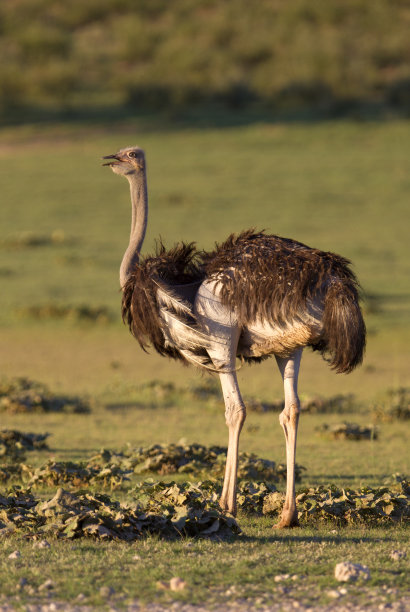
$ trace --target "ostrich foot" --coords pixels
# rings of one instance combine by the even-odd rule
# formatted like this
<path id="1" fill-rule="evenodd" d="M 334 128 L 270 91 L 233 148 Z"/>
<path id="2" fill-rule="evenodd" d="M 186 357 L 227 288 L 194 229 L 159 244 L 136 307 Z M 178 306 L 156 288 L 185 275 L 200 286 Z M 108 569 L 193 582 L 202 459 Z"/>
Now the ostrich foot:
<path id="1" fill-rule="evenodd" d="M 281 518 L 279 522 L 273 526 L 274 529 L 291 528 L 300 526 L 298 519 L 298 514 L 296 508 L 293 510 L 289 510 L 284 508 L 282 514 Z"/>

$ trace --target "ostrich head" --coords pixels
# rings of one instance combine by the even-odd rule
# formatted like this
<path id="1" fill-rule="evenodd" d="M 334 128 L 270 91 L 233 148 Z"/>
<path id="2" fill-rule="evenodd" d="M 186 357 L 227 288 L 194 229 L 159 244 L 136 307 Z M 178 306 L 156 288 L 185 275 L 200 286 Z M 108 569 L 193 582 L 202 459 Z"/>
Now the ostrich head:
<path id="1" fill-rule="evenodd" d="M 130 178 L 133 175 L 141 173 L 145 168 L 145 157 L 144 152 L 139 146 L 127 147 L 120 150 L 117 153 L 103 157 L 102 159 L 112 160 L 102 165 L 110 166 L 114 173 Z"/>

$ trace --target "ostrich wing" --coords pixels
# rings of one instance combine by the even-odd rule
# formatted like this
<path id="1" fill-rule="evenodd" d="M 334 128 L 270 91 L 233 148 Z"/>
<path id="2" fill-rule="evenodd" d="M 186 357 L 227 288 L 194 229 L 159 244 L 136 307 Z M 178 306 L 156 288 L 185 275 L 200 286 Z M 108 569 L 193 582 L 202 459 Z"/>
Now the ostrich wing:
<path id="1" fill-rule="evenodd" d="M 257 321 L 265 321 L 271 324 L 284 326 L 291 323 L 315 303 L 320 303 L 329 285 L 337 279 L 351 295 L 353 299 L 358 299 L 358 283 L 349 266 L 349 261 L 333 253 L 310 248 L 303 244 L 293 240 L 250 230 L 238 235 L 232 235 L 212 253 L 206 254 L 204 260 L 207 277 L 214 278 L 220 285 L 220 295 L 223 303 L 235 311 L 242 326 L 246 326 Z"/>

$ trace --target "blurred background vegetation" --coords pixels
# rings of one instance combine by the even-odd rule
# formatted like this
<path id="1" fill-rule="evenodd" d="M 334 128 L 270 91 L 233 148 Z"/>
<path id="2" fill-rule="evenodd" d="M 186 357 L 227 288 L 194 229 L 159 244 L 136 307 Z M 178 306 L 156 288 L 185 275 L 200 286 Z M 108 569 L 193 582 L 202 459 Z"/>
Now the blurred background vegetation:
<path id="1" fill-rule="evenodd" d="M 167 111 L 171 115 L 193 107 L 224 107 L 234 111 L 252 108 L 279 115 L 307 112 L 328 117 L 364 112 L 374 115 L 387 112 L 407 114 L 410 108 L 410 4 L 405 0 L 293 0 L 258 0 L 255 4 L 245 0 L 80 0 L 2 0 L 0 7 L 0 117 L 5 121 L 50 117 L 67 117 L 81 113 L 92 116 L 125 111 Z"/>

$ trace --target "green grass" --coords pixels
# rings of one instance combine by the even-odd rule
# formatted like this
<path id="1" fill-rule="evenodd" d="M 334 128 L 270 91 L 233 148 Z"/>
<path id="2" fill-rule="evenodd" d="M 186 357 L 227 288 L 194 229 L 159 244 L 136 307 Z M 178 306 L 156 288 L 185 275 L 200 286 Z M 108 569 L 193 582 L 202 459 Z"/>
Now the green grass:
<path id="1" fill-rule="evenodd" d="M 28 582 L 18 595 L 21 603 L 33 601 L 32 590 L 51 578 L 55 584 L 53 595 L 58 600 L 74 602 L 80 593 L 86 596 L 85 603 L 102 606 L 107 600 L 98 593 L 103 585 L 115 590 L 110 602 L 122 607 L 131 601 L 156 601 L 169 605 L 176 600 L 220 606 L 236 600 L 249 598 L 253 604 L 285 602 L 296 598 L 301 603 L 315 606 L 332 602 L 328 592 L 341 586 L 334 578 L 334 567 L 338 561 L 353 560 L 371 568 L 371 579 L 365 584 L 345 585 L 347 592 L 339 601 L 367 605 L 393 602 L 406 592 L 408 561 L 392 562 L 389 555 L 392 550 L 406 548 L 407 532 L 401 528 L 387 529 L 352 528 L 348 530 L 300 529 L 287 533 L 273 531 L 265 519 L 245 521 L 246 534 L 231 541 L 217 542 L 203 540 L 172 542 L 161 542 L 153 538 L 131 545 L 116 543 L 93 543 L 88 541 L 62 542 L 51 542 L 51 549 L 35 550 L 32 542 L 7 540 L 3 546 L 2 575 L 2 593 L 16 602 L 16 585 L 22 577 Z M 170 580 L 175 575 L 187 581 L 187 588 L 180 594 L 158 589 L 157 581 Z M 18 547 L 22 558 L 11 562 L 6 557 Z M 285 574 L 297 576 L 277 583 L 273 577 Z"/>
<path id="2" fill-rule="evenodd" d="M 354 392 L 362 406 L 355 414 L 302 415 L 300 424 L 297 462 L 307 467 L 304 485 L 333 484 L 346 487 L 379 486 L 394 472 L 409 473 L 406 422 L 381 423 L 378 441 L 331 441 L 315 433 L 318 425 L 349 420 L 366 426 L 370 421 L 369 404 L 385 388 L 409 384 L 408 349 L 410 338 L 409 300 L 408 182 L 409 126 L 404 120 L 381 123 L 334 122 L 315 125 L 276 125 L 265 123 L 223 129 L 181 128 L 154 129 L 151 122 L 130 121 L 111 127 L 69 126 L 9 128 L 0 135 L 2 198 L 0 247 L 2 290 L 0 297 L 0 371 L 7 376 L 28 376 L 49 384 L 55 392 L 87 394 L 97 402 L 91 414 L 1 414 L 1 427 L 51 433 L 49 453 L 34 453 L 26 461 L 38 465 L 51 456 L 61 460 L 84 460 L 101 447 L 118 449 L 128 441 L 134 446 L 179 441 L 226 445 L 227 435 L 221 400 L 205 408 L 183 393 L 169 408 L 135 409 L 131 386 L 150 379 L 170 380 L 183 389 L 202 381 L 198 374 L 157 356 L 144 354 L 119 321 L 118 268 L 129 233 L 130 209 L 127 184 L 100 166 L 100 157 L 135 141 L 146 149 L 149 170 L 150 218 L 144 252 L 152 251 L 155 236 L 162 235 L 168 246 L 178 239 L 195 240 L 206 249 L 230 233 L 253 225 L 351 258 L 366 293 L 373 298 L 364 302 L 369 335 L 365 365 L 348 377 L 336 376 L 317 355 L 307 352 L 302 361 L 300 392 L 327 395 Z M 348 559 L 368 565 L 373 575 L 367 585 L 347 585 L 347 594 L 338 599 L 361 605 L 387 603 L 405 594 L 407 561 L 393 562 L 389 556 L 392 549 L 406 550 L 407 531 L 401 526 L 387 528 L 351 527 L 334 530 L 334 526 L 306 527 L 285 533 L 272 531 L 272 519 L 239 517 L 244 534 L 226 542 L 198 540 L 169 543 L 152 538 L 137 544 L 51 541 L 51 550 L 34 549 L 31 542 L 16 537 L 2 539 L 1 594 L 19 604 L 48 597 L 35 589 L 48 577 L 55 581 L 55 599 L 72 602 L 82 592 L 86 602 L 101 607 L 100 586 L 114 587 L 113 601 L 122 606 L 135 598 L 169 604 L 173 599 L 221 604 L 248 596 L 256 604 L 293 598 L 314 606 L 332 601 L 326 592 L 337 587 L 333 575 L 335 562 Z M 242 435 L 240 448 L 279 462 L 285 460 L 284 439 L 275 414 L 249 413 Z M 105 307 L 115 319 L 110 324 L 37 319 L 19 314 L 20 308 L 45 305 Z M 272 359 L 260 366 L 240 369 L 238 378 L 245 393 L 268 401 L 281 396 L 281 380 Z M 157 590 L 156 580 L 168 580 L 176 574 L 187 580 L 187 590 L 178 594 Z M 19 239 L 27 230 L 43 244 L 19 246 Z M 305 578 L 275 583 L 275 574 L 296 574 Z M 129 404 L 129 408 L 107 410 L 104 404 Z M 17 548 L 23 557 L 12 562 L 6 557 Z M 29 584 L 16 594 L 18 579 L 26 578 Z M 59 229 L 59 243 L 49 239 Z"/>

